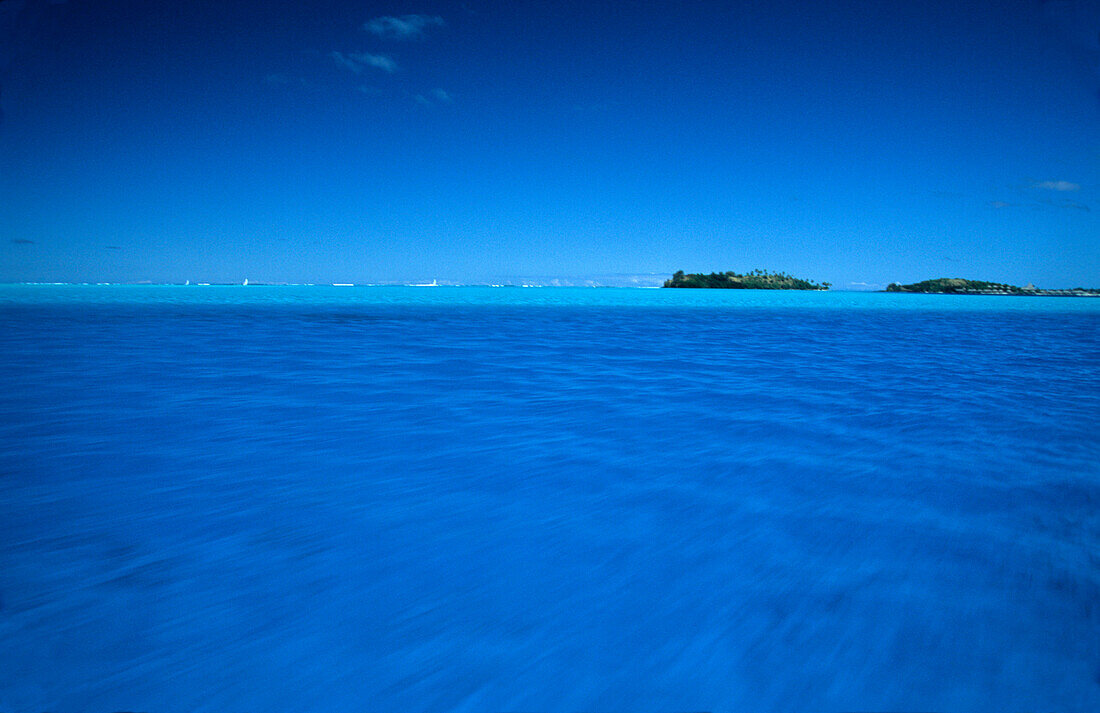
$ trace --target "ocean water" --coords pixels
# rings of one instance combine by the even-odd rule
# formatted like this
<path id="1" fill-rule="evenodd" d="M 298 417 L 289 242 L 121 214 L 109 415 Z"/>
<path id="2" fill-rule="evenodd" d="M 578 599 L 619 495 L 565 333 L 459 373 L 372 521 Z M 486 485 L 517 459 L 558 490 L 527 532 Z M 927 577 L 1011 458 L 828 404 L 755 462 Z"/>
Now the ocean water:
<path id="1" fill-rule="evenodd" d="M 1100 711 L 1100 299 L 610 289 L 6 286 L 0 297 L 0 711 L 669 711 Z"/>

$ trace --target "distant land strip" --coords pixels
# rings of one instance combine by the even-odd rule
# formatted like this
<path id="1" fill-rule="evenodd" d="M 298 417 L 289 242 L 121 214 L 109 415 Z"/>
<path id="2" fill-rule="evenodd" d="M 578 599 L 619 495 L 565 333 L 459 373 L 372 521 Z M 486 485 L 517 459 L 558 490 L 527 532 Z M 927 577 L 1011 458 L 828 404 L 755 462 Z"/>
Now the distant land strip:
<path id="1" fill-rule="evenodd" d="M 906 285 L 891 283 L 886 287 L 886 292 L 937 294 L 996 295 L 1025 296 L 1100 296 L 1100 289 L 1079 287 L 1068 289 L 1042 289 L 1029 285 L 1022 287 L 1007 284 L 957 278 L 939 278 Z"/>
<path id="2" fill-rule="evenodd" d="M 664 282 L 663 287 L 668 288 L 740 289 L 775 290 L 828 290 L 831 284 L 827 282 L 819 283 L 791 276 L 783 272 L 771 273 L 766 270 L 756 270 L 745 274 L 741 274 L 730 271 L 723 273 L 713 272 L 709 274 L 686 274 L 681 270 L 673 274 L 672 278 Z"/>

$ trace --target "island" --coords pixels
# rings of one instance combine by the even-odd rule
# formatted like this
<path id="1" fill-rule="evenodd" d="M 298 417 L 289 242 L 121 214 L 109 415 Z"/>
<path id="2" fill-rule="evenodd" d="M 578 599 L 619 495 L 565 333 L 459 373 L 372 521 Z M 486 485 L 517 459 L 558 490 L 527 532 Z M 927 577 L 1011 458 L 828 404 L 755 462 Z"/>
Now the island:
<path id="1" fill-rule="evenodd" d="M 1100 296 L 1100 289 L 1075 288 L 1069 289 L 1040 289 L 1031 284 L 1021 287 L 1007 284 L 958 278 L 939 278 L 906 285 L 890 282 L 885 292 L 893 292 L 935 294 L 998 295 L 1029 296 Z"/>
<path id="2" fill-rule="evenodd" d="M 770 273 L 766 270 L 756 270 L 746 274 L 740 274 L 730 271 L 723 273 L 713 272 L 709 274 L 686 274 L 681 270 L 673 274 L 672 278 L 664 282 L 663 287 L 668 288 L 748 289 L 767 290 L 828 290 L 831 285 L 829 282 L 818 283 L 794 277 L 781 272 L 777 273 Z"/>

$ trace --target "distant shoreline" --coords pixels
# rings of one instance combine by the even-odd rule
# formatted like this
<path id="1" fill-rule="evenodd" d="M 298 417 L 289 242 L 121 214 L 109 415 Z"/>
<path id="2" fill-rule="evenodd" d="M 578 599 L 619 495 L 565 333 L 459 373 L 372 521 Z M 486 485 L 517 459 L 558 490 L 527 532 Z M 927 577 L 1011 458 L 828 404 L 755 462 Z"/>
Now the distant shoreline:
<path id="1" fill-rule="evenodd" d="M 0 282 L 0 287 L 246 287 L 383 288 L 471 288 L 608 289 L 661 289 L 662 285 L 639 285 L 515 283 L 395 283 L 352 283 L 348 282 L 300 283 L 274 282 L 163 282 L 137 281 L 130 282 Z M 955 278 L 941 278 L 917 283 L 903 285 L 891 282 L 885 290 L 849 289 L 832 289 L 828 291 L 850 294 L 880 294 L 889 293 L 910 294 L 1033 297 L 1100 297 L 1100 289 L 1079 287 L 1060 289 L 1044 289 L 1029 285 L 1025 287 Z M 826 291 L 828 283 L 820 285 L 806 281 L 809 286 L 787 286 L 784 282 L 798 279 L 783 275 L 780 281 L 769 275 L 771 284 L 764 286 L 742 284 L 731 288 L 724 285 L 690 284 L 690 277 L 679 284 L 662 286 L 695 289 L 773 292 L 778 291 L 795 292 Z M 715 273 L 716 277 L 726 278 L 723 273 Z M 711 275 L 700 275 L 707 279 Z"/>
<path id="2" fill-rule="evenodd" d="M 819 284 L 813 281 L 795 277 L 782 272 L 774 273 L 764 270 L 756 270 L 744 274 L 728 271 L 724 273 L 714 272 L 709 274 L 701 273 L 686 274 L 680 269 L 662 284 L 664 288 L 709 289 L 766 290 L 827 291 L 832 284 L 826 282 Z"/>
<path id="3" fill-rule="evenodd" d="M 894 293 L 965 295 L 1003 296 L 1047 296 L 1096 297 L 1100 296 L 1100 289 L 1078 287 L 1066 289 L 1040 289 L 1030 284 L 1024 287 L 1007 284 L 957 278 L 938 278 L 905 285 L 891 282 L 884 291 Z"/>

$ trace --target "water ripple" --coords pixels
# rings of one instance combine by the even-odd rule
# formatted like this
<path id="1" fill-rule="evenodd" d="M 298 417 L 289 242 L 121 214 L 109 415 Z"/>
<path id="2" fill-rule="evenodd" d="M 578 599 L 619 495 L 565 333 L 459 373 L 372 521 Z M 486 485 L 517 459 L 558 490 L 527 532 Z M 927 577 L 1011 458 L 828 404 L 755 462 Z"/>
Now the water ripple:
<path id="1" fill-rule="evenodd" d="M 1100 710 L 1100 300 L 625 290 L 0 287 L 0 367 L 8 374 L 0 400 L 0 658 L 0 710 L 509 710 Z"/>

